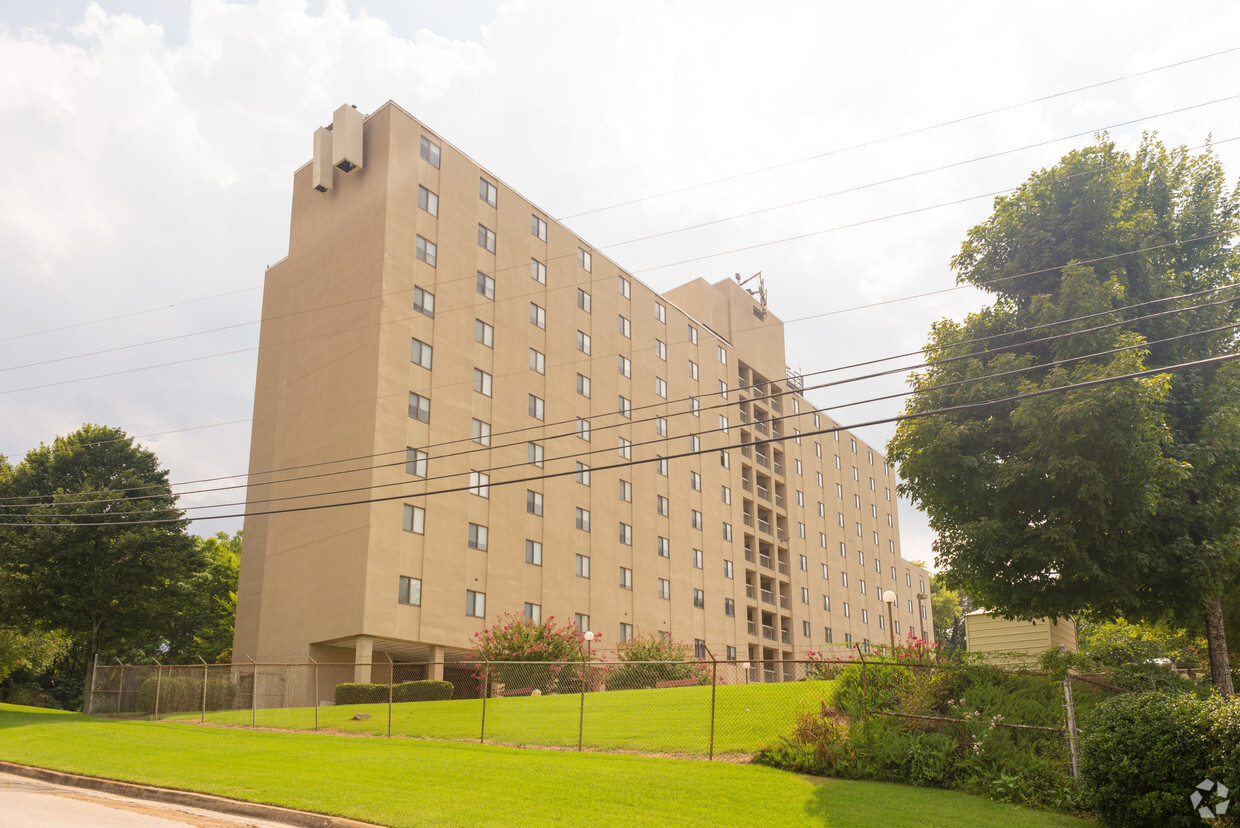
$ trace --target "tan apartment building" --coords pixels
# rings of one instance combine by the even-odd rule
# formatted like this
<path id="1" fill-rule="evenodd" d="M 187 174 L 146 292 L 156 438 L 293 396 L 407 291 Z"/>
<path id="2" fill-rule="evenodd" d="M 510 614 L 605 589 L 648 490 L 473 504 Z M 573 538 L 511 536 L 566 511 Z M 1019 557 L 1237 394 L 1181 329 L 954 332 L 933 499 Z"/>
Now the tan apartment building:
<path id="1" fill-rule="evenodd" d="M 473 635 L 508 612 L 571 621 L 596 632 L 604 650 L 635 634 L 661 632 L 723 660 L 782 661 L 840 644 L 931 632 L 926 572 L 900 558 L 894 471 L 878 453 L 814 408 L 786 367 L 782 323 L 736 281 L 696 279 L 660 296 L 390 101 L 368 117 L 345 106 L 315 136 L 315 160 L 295 172 L 289 254 L 266 274 L 234 651 L 237 657 L 341 662 L 454 660 L 465 656 Z M 882 591 L 897 593 L 889 608 Z"/>

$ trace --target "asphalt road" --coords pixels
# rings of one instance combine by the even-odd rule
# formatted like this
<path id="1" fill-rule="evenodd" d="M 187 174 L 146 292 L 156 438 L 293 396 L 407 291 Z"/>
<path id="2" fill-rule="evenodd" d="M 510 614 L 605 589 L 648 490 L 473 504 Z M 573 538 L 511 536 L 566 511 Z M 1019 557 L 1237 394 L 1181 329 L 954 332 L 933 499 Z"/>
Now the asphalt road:
<path id="1" fill-rule="evenodd" d="M 268 821 L 213 812 L 197 808 L 151 802 L 38 781 L 0 772 L 0 828 L 184 828 L 189 825 L 198 828 L 288 828 L 289 823 Z"/>

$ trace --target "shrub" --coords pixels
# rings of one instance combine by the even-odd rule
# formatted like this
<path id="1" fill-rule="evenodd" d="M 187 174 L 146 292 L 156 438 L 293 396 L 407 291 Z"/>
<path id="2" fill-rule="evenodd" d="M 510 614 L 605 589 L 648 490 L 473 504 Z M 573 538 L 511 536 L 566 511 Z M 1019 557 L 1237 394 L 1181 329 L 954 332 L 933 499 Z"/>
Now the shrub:
<path id="1" fill-rule="evenodd" d="M 622 643 L 617 647 L 616 656 L 620 663 L 612 665 L 607 670 L 606 687 L 613 690 L 651 688 L 661 682 L 691 680 L 698 684 L 711 684 L 711 671 L 705 662 L 692 660 L 690 646 L 655 634 L 642 634 Z"/>
<path id="2" fill-rule="evenodd" d="M 1192 695 L 1157 692 L 1122 695 L 1099 704 L 1086 719 L 1081 744 L 1081 769 L 1088 803 L 1110 824 L 1120 826 L 1193 826 L 1202 821 L 1188 799 L 1199 782 L 1208 777 L 1240 788 L 1240 700 L 1215 697 L 1203 700 Z"/>
<path id="3" fill-rule="evenodd" d="M 434 680 L 419 680 L 391 685 L 391 698 L 393 702 L 414 702 L 452 699 L 454 688 L 450 682 Z M 342 683 L 335 687 L 335 704 L 340 705 L 386 703 L 389 698 L 389 684 Z"/>

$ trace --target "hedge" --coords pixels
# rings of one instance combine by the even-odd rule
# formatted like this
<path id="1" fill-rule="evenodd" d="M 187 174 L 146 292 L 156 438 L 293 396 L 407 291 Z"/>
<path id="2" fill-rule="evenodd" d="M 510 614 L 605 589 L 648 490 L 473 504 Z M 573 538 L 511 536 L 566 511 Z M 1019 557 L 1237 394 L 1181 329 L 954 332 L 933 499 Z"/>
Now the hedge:
<path id="1" fill-rule="evenodd" d="M 421 680 L 391 684 L 391 698 L 393 702 L 412 702 L 446 700 L 452 699 L 454 687 L 450 682 L 435 680 Z M 335 687 L 335 704 L 340 705 L 375 703 L 386 703 L 389 698 L 389 684 L 380 684 L 341 683 Z"/>
<path id="2" fill-rule="evenodd" d="M 158 680 L 159 692 L 159 713 L 175 713 L 201 710 L 203 706 L 203 683 L 201 678 L 168 676 Z M 219 710 L 234 709 L 239 687 L 231 681 L 216 679 L 208 680 L 206 704 L 208 710 Z M 142 712 L 153 713 L 157 678 L 148 678 L 143 681 L 139 688 L 138 707 Z M 100 708 L 96 712 L 105 712 Z"/>

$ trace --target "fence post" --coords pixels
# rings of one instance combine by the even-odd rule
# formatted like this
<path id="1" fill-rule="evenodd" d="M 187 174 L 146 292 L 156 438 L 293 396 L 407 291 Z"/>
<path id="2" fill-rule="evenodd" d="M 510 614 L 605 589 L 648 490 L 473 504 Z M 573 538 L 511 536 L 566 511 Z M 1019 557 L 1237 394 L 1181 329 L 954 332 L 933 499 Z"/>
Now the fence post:
<path id="1" fill-rule="evenodd" d="M 114 657 L 120 666 L 120 683 L 118 691 L 117 709 L 116 712 L 119 717 L 123 712 L 123 698 L 125 682 L 125 664 L 119 658 Z"/>
<path id="2" fill-rule="evenodd" d="M 580 700 L 579 717 L 579 731 L 578 752 L 582 751 L 583 745 L 584 717 L 584 707 L 586 674 L 587 664 L 584 650 L 581 655 L 582 661 Z"/>
<path id="3" fill-rule="evenodd" d="M 90 686 L 89 691 L 86 697 L 85 711 L 87 715 L 93 715 L 94 699 L 97 676 L 98 656 L 98 652 L 95 652 L 90 674 Z"/>
<path id="4" fill-rule="evenodd" d="M 1079 765 L 1075 716 L 1070 677 L 1065 677 L 1063 681 L 1066 714 L 1067 732 L 1070 754 L 1072 775 L 1074 779 L 1079 778 Z"/>
<path id="5" fill-rule="evenodd" d="M 153 711 L 153 720 L 158 721 L 159 715 L 159 701 L 161 689 L 162 669 L 162 665 L 156 659 L 157 669 L 157 680 L 156 684 Z"/>
<path id="6" fill-rule="evenodd" d="M 867 678 L 867 667 L 862 650 L 859 644 L 853 644 L 856 650 L 861 663 L 861 677 L 862 691 L 863 713 L 863 718 L 868 721 L 868 701 Z"/>
<path id="7" fill-rule="evenodd" d="M 713 752 L 715 736 L 716 718 L 717 669 L 717 660 L 707 646 L 707 652 L 710 656 L 712 661 L 712 685 L 711 700 L 710 723 L 710 736 L 708 760 L 713 760 Z"/>
<path id="8" fill-rule="evenodd" d="M 251 694 L 252 698 L 252 727 L 256 727 L 257 693 L 257 662 L 246 653 L 246 657 L 252 662 L 252 690 Z"/>
<path id="9" fill-rule="evenodd" d="M 385 652 L 389 662 L 389 689 L 388 708 L 387 737 L 390 738 L 392 730 L 392 713 L 394 685 L 394 662 L 390 654 Z"/>
<path id="10" fill-rule="evenodd" d="M 307 653 L 307 658 L 313 663 L 314 691 L 313 701 L 314 709 L 314 717 L 315 721 L 314 730 L 317 732 L 319 728 L 319 708 L 320 704 L 319 693 L 319 684 L 318 663 Z"/>
<path id="11" fill-rule="evenodd" d="M 484 661 L 484 671 L 482 685 L 482 706 L 481 723 L 480 744 L 485 744 L 485 734 L 486 714 L 487 698 L 489 694 L 489 661 Z"/>
<path id="12" fill-rule="evenodd" d="M 209 668 L 207 662 L 200 655 L 199 657 L 203 664 L 204 670 L 202 689 L 202 711 L 200 723 L 205 724 L 205 715 L 207 703 L 207 686 L 209 678 Z"/>

